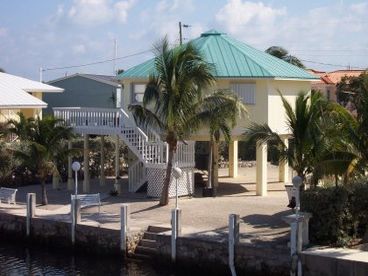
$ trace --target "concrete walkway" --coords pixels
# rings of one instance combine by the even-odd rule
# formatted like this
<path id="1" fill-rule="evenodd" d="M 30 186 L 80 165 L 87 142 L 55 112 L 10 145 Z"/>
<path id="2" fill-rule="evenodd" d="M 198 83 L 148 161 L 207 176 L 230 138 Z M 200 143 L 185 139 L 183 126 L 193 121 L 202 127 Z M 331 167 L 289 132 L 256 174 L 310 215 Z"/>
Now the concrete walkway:
<path id="1" fill-rule="evenodd" d="M 220 184 L 217 198 L 202 198 L 201 189 L 197 188 L 194 197 L 179 198 L 179 206 L 182 210 L 182 218 L 183 234 L 215 237 L 220 239 L 225 237 L 228 223 L 228 215 L 232 213 L 240 215 L 241 221 L 240 230 L 242 239 L 253 241 L 278 241 L 284 243 L 288 239 L 289 227 L 280 219 L 285 215 L 292 213 L 286 206 L 288 202 L 286 193 L 282 184 L 277 182 L 278 174 L 278 168 L 269 164 L 269 195 L 265 197 L 255 196 L 255 168 L 239 168 L 239 177 L 234 179 L 226 177 L 227 170 L 220 168 Z M 170 227 L 170 210 L 175 208 L 175 200 L 171 199 L 169 205 L 164 207 L 158 206 L 158 200 L 146 198 L 144 193 L 137 193 L 133 194 L 127 192 L 128 183 L 126 177 L 120 180 L 124 192 L 119 196 L 110 196 L 109 192 L 113 187 L 113 179 L 107 179 L 105 186 L 100 187 L 97 180 L 91 180 L 91 193 L 100 192 L 103 205 L 99 215 L 96 207 L 83 209 L 82 216 L 82 223 L 95 226 L 116 229 L 120 228 L 120 208 L 122 203 L 129 203 L 131 212 L 130 229 L 134 231 L 145 230 L 150 225 Z M 70 196 L 71 192 L 66 190 L 66 184 L 62 184 L 59 190 L 53 190 L 49 184 L 47 188 L 48 192 L 49 206 L 37 206 L 36 216 L 48 219 L 70 221 Z M 36 192 L 38 204 L 41 198 L 41 190 L 39 185 L 18 188 L 17 199 L 19 203 L 16 207 L 1 204 L 0 211 L 5 212 L 25 215 L 25 195 L 30 192 Z"/>

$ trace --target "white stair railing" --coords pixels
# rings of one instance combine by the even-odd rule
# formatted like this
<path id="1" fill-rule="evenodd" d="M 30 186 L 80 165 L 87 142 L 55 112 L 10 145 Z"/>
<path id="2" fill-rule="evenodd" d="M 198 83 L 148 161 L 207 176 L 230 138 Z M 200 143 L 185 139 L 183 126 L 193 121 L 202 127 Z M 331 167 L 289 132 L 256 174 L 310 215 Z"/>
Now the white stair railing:
<path id="1" fill-rule="evenodd" d="M 145 128 L 145 132 L 139 127 L 135 123 L 123 109 L 88 108 L 78 107 L 68 107 L 66 108 L 54 108 L 54 116 L 64 120 L 66 124 L 74 128 L 78 132 L 84 134 L 109 135 L 118 134 L 126 144 L 138 158 L 142 163 L 163 164 L 167 163 L 167 144 L 163 142 L 158 134 L 152 130 Z M 181 166 L 187 166 L 194 163 L 194 142 L 179 142 L 175 156 L 175 163 Z"/>
<path id="2" fill-rule="evenodd" d="M 136 160 L 133 164 L 129 165 L 128 173 L 129 177 L 128 179 L 129 183 L 129 192 L 135 192 L 147 181 L 146 174 L 146 169 L 144 165 L 140 160 Z"/>

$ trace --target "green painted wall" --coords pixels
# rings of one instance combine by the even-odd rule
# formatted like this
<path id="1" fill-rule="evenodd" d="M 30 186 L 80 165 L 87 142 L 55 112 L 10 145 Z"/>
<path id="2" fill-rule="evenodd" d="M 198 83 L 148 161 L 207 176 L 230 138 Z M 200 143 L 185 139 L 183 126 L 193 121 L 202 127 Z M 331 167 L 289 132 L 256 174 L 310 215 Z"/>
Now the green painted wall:
<path id="1" fill-rule="evenodd" d="M 112 99 L 112 94 L 116 99 L 116 87 L 83 77 L 79 76 L 75 76 L 70 78 L 51 83 L 53 84 L 51 85 L 66 89 L 63 93 L 44 93 L 43 100 L 48 104 L 48 108 L 43 110 L 44 114 L 48 114 L 52 113 L 52 107 L 88 107 L 111 108 L 115 108 L 116 106 Z"/>

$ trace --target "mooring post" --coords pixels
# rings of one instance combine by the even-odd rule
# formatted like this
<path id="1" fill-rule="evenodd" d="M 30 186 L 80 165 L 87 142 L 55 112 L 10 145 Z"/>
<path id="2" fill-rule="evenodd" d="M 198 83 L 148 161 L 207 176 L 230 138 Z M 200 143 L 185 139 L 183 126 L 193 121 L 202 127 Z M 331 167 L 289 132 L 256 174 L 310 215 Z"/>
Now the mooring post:
<path id="1" fill-rule="evenodd" d="M 171 224 L 172 228 L 171 243 L 171 258 L 172 262 L 175 262 L 176 260 L 177 246 L 177 238 L 180 234 L 181 236 L 181 224 L 180 220 L 181 216 L 181 210 L 178 208 L 174 209 L 172 209 L 171 214 Z"/>
<path id="2" fill-rule="evenodd" d="M 71 202 L 71 213 L 72 219 L 71 232 L 71 236 L 72 244 L 75 245 L 76 235 L 75 236 L 76 228 L 77 224 L 79 223 L 81 219 L 80 210 L 80 200 L 76 198 L 73 198 Z"/>
<path id="3" fill-rule="evenodd" d="M 129 209 L 129 205 L 125 204 L 124 203 L 121 207 L 120 213 L 121 225 L 120 245 L 120 248 L 124 256 L 126 255 L 127 251 L 127 236 L 129 221 L 129 216 L 130 214 Z"/>
<path id="4" fill-rule="evenodd" d="M 36 194 L 34 193 L 27 193 L 27 204 L 26 209 L 27 207 L 26 228 L 26 236 L 29 237 L 31 233 L 31 229 L 32 219 L 35 215 L 36 198 Z"/>
<path id="5" fill-rule="evenodd" d="M 239 240 L 239 215 L 235 214 L 230 214 L 229 217 L 229 227 L 228 246 L 229 253 L 228 251 L 229 261 L 229 265 L 231 272 L 231 276 L 236 276 L 235 261 L 235 246 L 238 244 Z"/>

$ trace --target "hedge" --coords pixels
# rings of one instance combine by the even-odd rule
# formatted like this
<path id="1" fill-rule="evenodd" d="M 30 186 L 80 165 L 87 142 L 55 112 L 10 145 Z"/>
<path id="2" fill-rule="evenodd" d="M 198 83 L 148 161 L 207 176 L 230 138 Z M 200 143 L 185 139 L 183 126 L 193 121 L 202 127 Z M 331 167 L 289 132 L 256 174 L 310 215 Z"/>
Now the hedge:
<path id="1" fill-rule="evenodd" d="M 361 183 L 355 184 L 350 187 L 340 187 L 316 188 L 309 190 L 303 192 L 301 196 L 301 210 L 312 213 L 313 217 L 310 221 L 310 241 L 315 244 L 325 245 L 346 246 L 352 239 L 363 238 L 368 232 L 368 183 Z"/>

